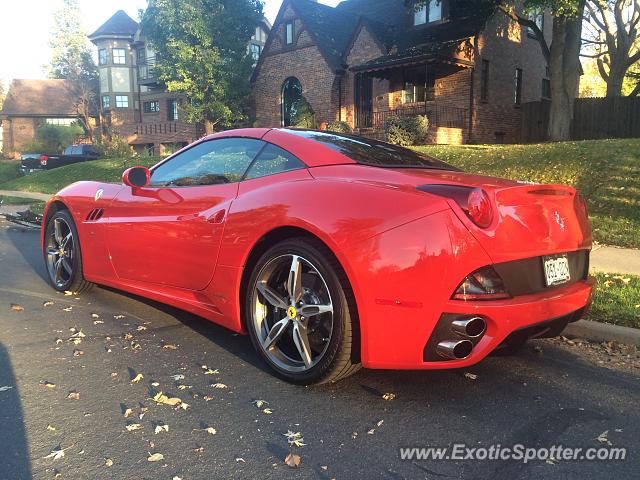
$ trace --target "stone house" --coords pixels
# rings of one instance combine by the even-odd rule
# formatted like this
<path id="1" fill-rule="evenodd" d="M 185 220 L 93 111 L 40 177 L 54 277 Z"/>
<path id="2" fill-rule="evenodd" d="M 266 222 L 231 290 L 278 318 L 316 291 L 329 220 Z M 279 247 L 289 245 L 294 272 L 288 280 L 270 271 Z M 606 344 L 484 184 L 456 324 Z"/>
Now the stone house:
<path id="1" fill-rule="evenodd" d="M 14 79 L 11 83 L 0 114 L 0 122 L 2 126 L 2 151 L 6 156 L 15 157 L 22 153 L 25 145 L 35 139 L 36 129 L 43 124 L 69 125 L 79 120 L 78 108 L 79 102 L 71 84 L 65 80 L 58 80 L 54 79 L 40 80 Z"/>
<path id="2" fill-rule="evenodd" d="M 429 117 L 431 141 L 439 143 L 510 143 L 519 141 L 523 103 L 548 98 L 550 86 L 547 66 L 539 44 L 530 32 L 498 11 L 489 8 L 483 13 L 468 8 L 469 0 L 432 0 L 423 6 L 408 5 L 404 0 L 345 0 L 334 8 L 309 0 L 284 0 L 252 79 L 257 125 L 268 127 L 290 126 L 294 122 L 299 99 L 304 97 L 313 108 L 316 124 L 344 121 L 364 135 L 380 136 L 389 116 L 425 114 Z M 533 16 L 549 43 L 551 39 L 552 16 L 542 12 Z"/>

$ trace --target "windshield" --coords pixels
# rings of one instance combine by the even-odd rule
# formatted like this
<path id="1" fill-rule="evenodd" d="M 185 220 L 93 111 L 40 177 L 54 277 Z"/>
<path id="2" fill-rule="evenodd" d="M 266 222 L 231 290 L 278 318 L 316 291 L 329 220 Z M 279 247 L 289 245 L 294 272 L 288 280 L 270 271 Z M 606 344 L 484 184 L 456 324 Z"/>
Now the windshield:
<path id="1" fill-rule="evenodd" d="M 301 130 L 287 129 L 286 132 L 314 140 L 327 146 L 361 164 L 380 167 L 395 168 L 421 168 L 459 171 L 458 169 L 446 163 L 413 150 L 366 138 L 344 134 L 311 130 Z"/>

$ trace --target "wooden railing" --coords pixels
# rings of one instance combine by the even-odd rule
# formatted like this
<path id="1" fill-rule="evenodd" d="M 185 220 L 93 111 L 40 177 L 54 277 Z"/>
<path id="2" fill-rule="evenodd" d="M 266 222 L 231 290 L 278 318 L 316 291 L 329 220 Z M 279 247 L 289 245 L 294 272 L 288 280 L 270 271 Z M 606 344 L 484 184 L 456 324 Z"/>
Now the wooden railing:
<path id="1" fill-rule="evenodd" d="M 467 109 L 434 103 L 422 103 L 407 106 L 400 108 L 373 112 L 369 114 L 360 114 L 359 123 L 360 128 L 370 128 L 383 131 L 389 118 L 395 116 L 407 116 L 426 115 L 429 121 L 430 127 L 443 127 L 464 129 L 468 127 L 468 111 Z"/>

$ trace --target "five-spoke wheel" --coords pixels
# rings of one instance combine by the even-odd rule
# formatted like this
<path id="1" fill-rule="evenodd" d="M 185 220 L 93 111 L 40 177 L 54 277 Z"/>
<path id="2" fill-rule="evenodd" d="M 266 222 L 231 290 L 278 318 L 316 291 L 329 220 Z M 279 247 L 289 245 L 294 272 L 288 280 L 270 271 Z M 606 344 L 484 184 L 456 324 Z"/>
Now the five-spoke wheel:
<path id="1" fill-rule="evenodd" d="M 255 267 L 249 286 L 245 313 L 250 334 L 259 352 L 278 374 L 290 381 L 307 384 L 333 380 L 350 373 L 357 362 L 351 362 L 351 325 L 350 310 L 345 293 L 346 281 L 341 270 L 326 248 L 308 241 L 297 239 L 277 245 L 264 254 Z"/>

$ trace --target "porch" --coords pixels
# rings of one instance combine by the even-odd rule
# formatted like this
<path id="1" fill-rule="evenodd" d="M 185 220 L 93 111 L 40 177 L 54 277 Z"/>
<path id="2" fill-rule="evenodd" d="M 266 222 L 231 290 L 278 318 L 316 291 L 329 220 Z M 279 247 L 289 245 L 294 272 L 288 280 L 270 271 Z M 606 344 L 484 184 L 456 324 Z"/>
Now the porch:
<path id="1" fill-rule="evenodd" d="M 426 115 L 429 121 L 429 142 L 461 144 L 469 141 L 470 119 L 470 108 L 472 97 L 472 64 L 465 60 L 430 56 L 412 56 L 399 59 L 386 57 L 352 67 L 353 77 L 354 108 L 352 119 L 353 126 L 360 134 L 382 138 L 388 119 L 395 116 L 407 116 Z"/>

